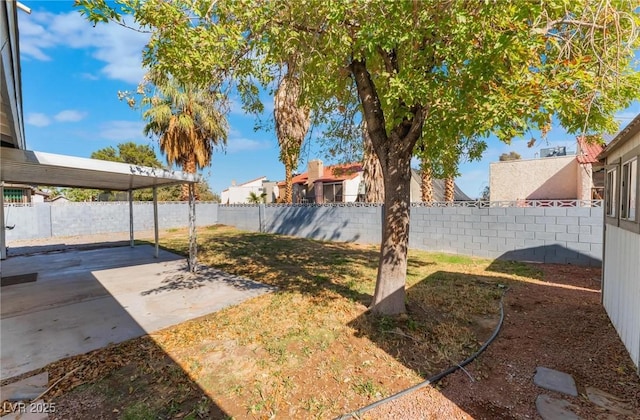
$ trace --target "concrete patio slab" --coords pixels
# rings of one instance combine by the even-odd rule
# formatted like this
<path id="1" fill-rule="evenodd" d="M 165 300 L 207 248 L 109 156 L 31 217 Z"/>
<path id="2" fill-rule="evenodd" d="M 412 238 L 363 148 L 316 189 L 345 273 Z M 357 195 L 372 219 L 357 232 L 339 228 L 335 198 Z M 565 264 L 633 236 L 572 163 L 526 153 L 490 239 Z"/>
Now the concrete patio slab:
<path id="1" fill-rule="evenodd" d="M 1 291 L 0 325 L 1 341 L 0 346 L 1 378 L 6 379 L 37 369 L 62 358 L 83 353 L 150 333 L 216 311 L 273 289 L 247 279 L 231 275 L 202 265 L 197 275 L 188 274 L 184 257 L 162 250 L 158 259 L 153 258 L 154 247 L 143 245 L 134 248 L 120 247 L 106 249 L 78 250 L 10 258 L 2 263 L 2 276 L 38 272 L 38 281 L 3 287 Z"/>
<path id="2" fill-rule="evenodd" d="M 48 383 L 48 372 L 44 372 L 37 375 L 32 376 L 10 384 L 0 387 L 0 401 L 23 401 L 27 400 L 30 401 L 40 396 L 47 389 Z"/>
<path id="3" fill-rule="evenodd" d="M 577 396 L 578 394 L 575 382 L 572 376 L 566 373 L 544 367 L 537 367 L 535 376 L 534 377 L 534 382 L 536 385 L 549 390 L 558 392 L 573 396 Z"/>
<path id="4" fill-rule="evenodd" d="M 537 411 L 543 420 L 579 420 L 580 417 L 570 410 L 571 405 L 568 401 L 551 397 L 547 395 L 539 395 L 535 402 Z"/>

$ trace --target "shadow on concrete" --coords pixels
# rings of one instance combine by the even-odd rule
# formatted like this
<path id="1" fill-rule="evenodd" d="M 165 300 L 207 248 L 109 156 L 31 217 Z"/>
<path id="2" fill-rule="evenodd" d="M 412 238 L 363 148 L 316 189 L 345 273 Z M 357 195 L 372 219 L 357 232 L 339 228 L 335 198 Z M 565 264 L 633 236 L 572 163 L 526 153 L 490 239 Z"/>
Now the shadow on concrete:
<path id="1" fill-rule="evenodd" d="M 563 264 L 568 264 L 582 266 L 600 267 L 602 263 L 601 259 L 597 259 L 587 254 L 556 244 L 546 245 L 519 249 L 506 252 L 498 257 L 497 260 L 501 260 L 527 262 L 540 263 Z M 495 269 L 491 269 L 493 263 L 490 267 L 491 271 L 498 271 L 499 264 Z"/>
<path id="2" fill-rule="evenodd" d="M 183 270 L 173 270 L 166 272 L 160 286 L 141 292 L 142 297 L 143 296 L 178 290 L 192 290 L 214 285 L 226 285 L 238 290 L 259 290 L 263 291 L 267 288 L 270 292 L 276 289 L 242 277 L 226 273 L 220 270 L 204 265 L 198 265 L 197 273 L 193 273 Z"/>
<path id="3" fill-rule="evenodd" d="M 61 243 L 39 245 L 17 246 L 9 246 L 7 249 L 7 253 L 8 257 L 23 256 L 54 252 L 60 252 L 73 249 L 80 250 L 84 250 L 103 249 L 107 248 L 129 246 L 130 242 L 127 240 L 123 240 L 119 241 L 114 241 L 91 243 L 82 243 L 78 244 L 59 242 Z"/>
<path id="4" fill-rule="evenodd" d="M 97 412 L 112 415 L 117 412 L 122 416 L 144 413 L 144 418 L 171 418 L 191 415 L 195 418 L 229 418 L 228 414 L 210 398 L 195 380 L 147 334 L 214 311 L 269 290 L 255 282 L 233 275 L 226 280 L 222 271 L 203 269 L 198 279 L 192 279 L 199 286 L 190 292 L 184 287 L 163 288 L 162 283 L 175 284 L 176 277 L 187 271 L 183 257 L 163 251 L 156 260 L 151 246 L 138 246 L 61 252 L 8 258 L 2 265 L 3 274 L 19 275 L 25 272 L 38 272 L 38 281 L 2 287 L 1 297 L 1 360 L 3 385 L 42 371 L 49 372 L 49 384 L 65 377 L 50 393 L 47 398 L 57 403 L 56 412 L 63 418 L 93 418 Z M 88 385 L 62 394 L 58 390 L 70 390 L 83 383 Z M 99 403 L 85 405 L 76 403 L 85 400 Z M 84 406 L 88 412 L 79 412 Z"/>
<path id="5" fill-rule="evenodd" d="M 286 208 L 278 208 L 279 211 L 273 213 L 273 217 L 265 225 L 265 230 L 270 233 L 295 236 L 312 239 L 329 241 L 354 242 L 360 238 L 360 234 L 357 233 L 351 236 L 344 236 L 343 230 L 350 228 L 348 220 L 342 220 L 336 227 L 336 218 L 338 218 L 338 207 L 331 206 L 325 207 L 320 206 L 316 207 L 297 207 L 294 206 Z"/>

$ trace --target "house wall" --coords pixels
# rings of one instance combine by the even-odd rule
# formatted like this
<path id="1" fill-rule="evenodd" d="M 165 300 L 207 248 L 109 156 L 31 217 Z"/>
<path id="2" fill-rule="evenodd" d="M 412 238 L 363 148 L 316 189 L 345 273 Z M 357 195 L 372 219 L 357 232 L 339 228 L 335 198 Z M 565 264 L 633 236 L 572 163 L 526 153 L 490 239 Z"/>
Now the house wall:
<path id="1" fill-rule="evenodd" d="M 618 189 L 615 193 L 617 197 L 616 217 L 606 217 L 605 226 L 605 238 L 603 280 L 603 303 L 607 313 L 626 347 L 640 375 L 640 304 L 640 276 L 638 272 L 638 262 L 640 258 L 640 230 L 638 223 L 620 219 L 620 178 L 617 182 Z M 635 134 L 610 152 L 606 159 L 606 165 L 613 164 L 626 156 L 633 155 L 640 156 L 640 131 Z M 640 171 L 638 177 L 637 192 L 640 196 Z M 622 172 L 618 164 L 618 177 Z"/>
<path id="2" fill-rule="evenodd" d="M 355 202 L 358 197 L 358 192 L 360 183 L 362 179 L 362 175 L 358 174 L 355 178 L 351 179 L 344 180 L 343 185 L 343 190 L 344 202 Z"/>
<path id="3" fill-rule="evenodd" d="M 577 191 L 578 163 L 575 156 L 562 156 L 536 159 L 495 162 L 490 164 L 490 201 L 513 201 L 525 199 L 577 199 Z"/>
<path id="4" fill-rule="evenodd" d="M 640 235 L 620 228 L 616 226 L 607 224 L 605 238 L 606 249 L 605 253 L 606 257 L 603 272 L 603 303 L 612 322 L 630 354 L 635 365 L 640 368 L 640 280 L 638 274 L 638 261 L 640 257 Z"/>
<path id="5" fill-rule="evenodd" d="M 235 186 L 231 186 L 226 190 L 221 193 L 221 202 L 227 204 L 225 203 L 234 204 L 238 204 L 249 203 L 248 198 L 251 192 L 252 192 L 258 195 L 262 194 L 262 191 L 260 191 L 263 186 L 262 184 L 265 178 L 260 179 L 256 180 L 239 185 Z"/>
<path id="6" fill-rule="evenodd" d="M 593 183 L 593 169 L 591 164 L 576 164 L 577 174 L 577 199 L 582 200 L 590 200 L 591 198 Z"/>
<path id="7" fill-rule="evenodd" d="M 421 202 L 422 200 L 422 191 L 421 182 L 418 177 L 413 176 L 413 173 L 412 175 L 410 185 L 410 201 L 413 202 Z"/>

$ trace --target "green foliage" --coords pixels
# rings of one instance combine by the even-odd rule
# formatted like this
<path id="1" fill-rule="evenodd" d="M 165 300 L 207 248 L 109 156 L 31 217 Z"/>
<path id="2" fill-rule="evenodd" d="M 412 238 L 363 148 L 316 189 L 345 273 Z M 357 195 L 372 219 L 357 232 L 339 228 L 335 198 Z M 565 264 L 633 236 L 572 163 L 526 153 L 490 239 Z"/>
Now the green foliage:
<path id="1" fill-rule="evenodd" d="M 531 130 L 548 131 L 553 117 L 570 133 L 597 134 L 617 131 L 614 113 L 640 97 L 640 76 L 636 52 L 640 46 L 640 17 L 635 0 L 614 0 L 595 3 L 589 0 L 551 0 L 543 2 L 482 2 L 372 1 L 368 2 L 309 0 L 287 2 L 243 0 L 208 2 L 148 0 L 121 0 L 111 7 L 102 0 L 77 0 L 81 12 L 93 23 L 113 20 L 122 23 L 121 13 L 133 14 L 135 21 L 151 31 L 151 39 L 143 54 L 143 62 L 153 70 L 224 95 L 231 86 L 236 88 L 246 110 L 261 109 L 258 85 L 266 86 L 275 78 L 275 68 L 294 54 L 301 86 L 301 104 L 331 121 L 343 105 L 358 104 L 385 175 L 385 191 L 398 191 L 397 195 L 384 197 L 388 205 L 383 233 L 382 261 L 379 281 L 391 283 L 396 291 L 399 272 L 406 269 L 406 246 L 408 241 L 409 167 L 412 154 L 424 154 L 434 166 L 434 174 L 455 175 L 459 158 L 477 159 L 487 146 L 483 139 L 492 134 L 506 142 Z M 401 292 L 390 296 L 374 296 L 374 303 L 404 301 Z M 403 309 L 399 305 L 389 303 L 390 312 Z"/>
<path id="2" fill-rule="evenodd" d="M 146 124 L 144 130 L 145 134 L 158 137 L 161 151 L 165 154 L 168 165 L 178 165 L 187 172 L 191 173 L 210 165 L 212 153 L 215 146 L 226 144 L 228 127 L 226 119 L 222 112 L 225 106 L 224 101 L 218 100 L 218 95 L 207 88 L 201 88 L 191 83 L 182 83 L 173 77 L 152 71 L 148 75 L 147 83 L 139 86 L 143 93 L 141 103 Z"/>
<path id="3" fill-rule="evenodd" d="M 256 204 L 265 203 L 266 201 L 267 194 L 266 193 L 258 194 L 252 191 L 247 198 L 248 202 L 252 204 Z"/>
<path id="4" fill-rule="evenodd" d="M 152 37 L 144 52 L 144 62 L 162 74 L 170 74 L 181 80 L 216 87 L 232 82 L 238 88 L 245 107 L 255 110 L 258 96 L 257 84 L 273 80 L 268 70 L 295 52 L 301 79 L 303 100 L 317 111 L 326 110 L 331 103 L 347 103 L 353 100 L 353 82 L 348 65 L 355 60 L 363 60 L 376 88 L 388 132 L 414 114 L 416 106 L 428 106 L 428 117 L 424 124 L 423 137 L 436 148 L 494 133 L 506 141 L 531 129 L 547 129 L 552 115 L 570 132 L 615 130 L 614 112 L 638 96 L 640 78 L 632 65 L 634 51 L 639 45 L 637 29 L 640 19 L 632 1 L 619 0 L 597 6 L 586 0 L 570 2 L 559 0 L 544 3 L 514 2 L 499 8 L 490 2 L 381 2 L 376 5 L 348 1 L 260 2 L 241 1 L 197 2 L 178 0 L 172 2 L 123 0 L 113 5 L 100 0 L 78 0 L 75 5 L 91 22 L 122 21 L 122 13 L 132 14 L 137 22 L 150 30 Z"/>

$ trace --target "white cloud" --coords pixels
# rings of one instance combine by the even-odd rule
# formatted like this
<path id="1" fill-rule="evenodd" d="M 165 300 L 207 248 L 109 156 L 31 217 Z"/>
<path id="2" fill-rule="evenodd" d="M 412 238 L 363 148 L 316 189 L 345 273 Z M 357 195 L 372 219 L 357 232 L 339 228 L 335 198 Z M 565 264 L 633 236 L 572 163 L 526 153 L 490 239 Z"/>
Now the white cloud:
<path id="1" fill-rule="evenodd" d="M 266 141 L 262 141 L 256 140 L 240 137 L 236 138 L 229 138 L 227 143 L 227 147 L 226 149 L 228 153 L 233 153 L 249 151 L 261 150 L 271 148 L 270 142 Z"/>
<path id="2" fill-rule="evenodd" d="M 88 50 L 94 58 L 105 63 L 100 72 L 108 78 L 135 84 L 141 82 L 144 72 L 141 63 L 141 52 L 149 38 L 149 34 L 142 33 L 114 24 L 99 24 L 94 27 L 77 12 L 73 12 L 57 14 L 34 11 L 33 15 L 21 16 L 20 26 L 21 32 L 21 52 L 23 56 L 45 61 L 52 60 L 47 50 L 63 47 Z"/>
<path id="3" fill-rule="evenodd" d="M 102 124 L 100 128 L 99 135 L 102 138 L 119 142 L 131 141 L 136 140 L 140 140 L 144 138 L 143 130 L 144 126 L 144 123 L 140 121 L 134 121 L 114 120 Z"/>
<path id="4" fill-rule="evenodd" d="M 51 121 L 49 117 L 46 115 L 42 113 L 31 113 L 26 116 L 25 122 L 30 125 L 38 127 L 44 127 L 50 125 Z"/>
<path id="5" fill-rule="evenodd" d="M 84 79 L 95 81 L 95 80 L 99 80 L 99 77 L 93 74 L 84 72 L 86 73 L 80 73 L 79 76 Z"/>
<path id="6" fill-rule="evenodd" d="M 54 116 L 54 119 L 59 122 L 78 122 L 86 117 L 87 113 L 75 110 L 63 110 Z"/>

